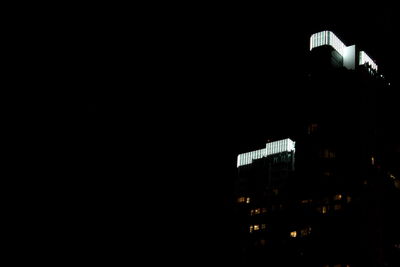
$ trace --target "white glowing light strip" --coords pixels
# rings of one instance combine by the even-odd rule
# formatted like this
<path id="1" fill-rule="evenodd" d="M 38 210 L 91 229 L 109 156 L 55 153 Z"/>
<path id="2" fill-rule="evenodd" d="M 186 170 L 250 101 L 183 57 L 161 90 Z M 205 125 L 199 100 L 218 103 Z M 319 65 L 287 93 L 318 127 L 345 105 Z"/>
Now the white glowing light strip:
<path id="1" fill-rule="evenodd" d="M 294 151 L 295 149 L 295 142 L 289 139 L 283 139 L 285 140 L 274 141 L 276 142 L 267 143 L 266 146 L 265 152 L 266 156 L 274 154 L 283 152 Z"/>
<path id="2" fill-rule="evenodd" d="M 253 160 L 263 158 L 261 157 L 265 157 L 265 149 L 262 149 L 258 150 L 241 154 L 238 155 L 237 166 L 238 167 L 244 165 L 246 165 L 251 164 Z"/>
<path id="3" fill-rule="evenodd" d="M 364 65 L 366 63 L 370 64 L 371 68 L 377 71 L 378 69 L 377 63 L 376 65 L 375 63 L 364 51 L 360 51 L 359 58 L 359 65 Z"/>
<path id="4" fill-rule="evenodd" d="M 322 32 L 314 33 L 310 38 L 310 51 L 314 48 L 325 45 L 329 45 L 335 49 L 340 55 L 344 56 L 344 51 L 346 47 L 344 44 L 335 34 L 330 31 L 320 31 Z"/>
<path id="5" fill-rule="evenodd" d="M 263 149 L 258 150 L 250 152 L 244 153 L 238 155 L 237 163 L 237 167 L 250 164 L 254 161 L 253 160 L 262 158 L 271 155 L 279 153 L 286 152 L 295 151 L 295 142 L 290 139 L 282 139 L 284 140 L 274 141 L 276 142 L 267 143 L 265 148 Z"/>

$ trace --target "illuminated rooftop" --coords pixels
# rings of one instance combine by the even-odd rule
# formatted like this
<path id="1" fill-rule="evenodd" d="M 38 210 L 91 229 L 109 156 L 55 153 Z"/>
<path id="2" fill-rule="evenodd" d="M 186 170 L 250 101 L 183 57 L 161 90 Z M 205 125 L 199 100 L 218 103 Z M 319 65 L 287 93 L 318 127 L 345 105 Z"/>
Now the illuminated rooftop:
<path id="1" fill-rule="evenodd" d="M 356 61 L 356 58 L 347 58 L 350 57 L 354 57 L 353 53 L 349 53 L 350 49 L 355 46 L 346 46 L 333 32 L 329 31 L 323 31 L 312 34 L 310 38 L 310 51 L 317 47 L 323 46 L 325 45 L 330 46 L 334 49 L 343 57 L 345 62 Z M 377 71 L 378 67 L 374 60 L 369 57 L 364 51 L 360 51 L 358 57 L 358 65 L 365 65 Z M 345 67 L 349 67 L 345 63 Z"/>
<path id="2" fill-rule="evenodd" d="M 238 156 L 237 163 L 237 167 L 238 167 L 251 164 L 254 160 L 266 157 L 271 155 L 280 153 L 284 152 L 288 152 L 295 151 L 295 142 L 290 139 L 285 139 L 281 140 L 272 142 L 266 144 L 265 148 L 258 150 L 240 154 Z"/>
<path id="3" fill-rule="evenodd" d="M 377 71 L 378 67 L 374 61 L 363 51 L 360 51 L 359 56 L 359 65 L 369 64 L 371 67 L 373 69 Z"/>
<path id="4" fill-rule="evenodd" d="M 328 45 L 334 48 L 340 55 L 344 57 L 344 51 L 346 47 L 344 43 L 333 33 L 330 31 L 320 31 L 322 32 L 314 33 L 310 38 L 310 51 L 314 48 L 325 45 Z"/>

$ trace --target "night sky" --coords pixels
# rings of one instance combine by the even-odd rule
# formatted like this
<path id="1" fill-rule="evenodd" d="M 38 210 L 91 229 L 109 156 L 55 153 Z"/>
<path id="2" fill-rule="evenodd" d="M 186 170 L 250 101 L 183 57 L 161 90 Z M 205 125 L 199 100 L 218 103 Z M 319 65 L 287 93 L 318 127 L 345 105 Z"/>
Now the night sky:
<path id="1" fill-rule="evenodd" d="M 117 7 L 110 10 L 104 7 L 99 10 L 92 7 L 74 16 L 73 22 L 64 24 L 69 54 L 64 58 L 75 67 L 68 70 L 68 83 L 76 93 L 78 101 L 67 108 L 74 116 L 72 135 L 77 141 L 79 153 L 75 162 L 86 171 L 74 180 L 80 187 L 78 200 L 93 211 L 87 213 L 81 208 L 71 216 L 83 216 L 86 228 L 95 237 L 98 229 L 105 229 L 107 239 L 97 241 L 101 244 L 118 243 L 119 254 L 131 253 L 134 245 L 154 251 L 160 258 L 186 262 L 190 267 L 192 262 L 208 262 L 212 258 L 221 263 L 235 263 L 235 224 L 232 209 L 233 186 L 237 154 L 262 147 L 268 139 L 291 136 L 301 116 L 303 86 L 299 82 L 305 80 L 310 35 L 320 30 L 331 30 L 347 45 L 355 44 L 363 48 L 377 63 L 392 85 L 385 102 L 378 106 L 385 109 L 384 124 L 389 150 L 399 146 L 397 126 L 399 113 L 394 95 L 399 86 L 394 30 L 394 8 L 390 6 L 361 7 L 332 10 L 335 5 L 318 10 L 299 6 L 291 9 L 231 5 L 224 6 L 177 6 L 127 9 Z"/>

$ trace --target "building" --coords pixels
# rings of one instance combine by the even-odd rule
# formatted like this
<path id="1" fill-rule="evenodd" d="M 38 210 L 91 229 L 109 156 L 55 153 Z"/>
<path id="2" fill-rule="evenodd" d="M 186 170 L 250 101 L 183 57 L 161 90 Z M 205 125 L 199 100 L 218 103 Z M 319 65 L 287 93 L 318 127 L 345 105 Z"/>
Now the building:
<path id="1" fill-rule="evenodd" d="M 263 257 L 273 258 L 276 252 L 283 251 L 281 247 L 280 241 L 290 225 L 284 225 L 274 219 L 284 215 L 285 211 L 291 203 L 288 202 L 290 193 L 288 190 L 293 178 L 295 158 L 295 142 L 289 139 L 285 139 L 265 144 L 265 148 L 247 153 L 238 155 L 238 162 L 239 178 L 236 185 L 237 191 L 237 200 L 239 208 L 240 216 L 243 220 L 240 225 L 246 226 L 242 228 L 242 247 L 245 253 L 244 254 L 243 262 L 250 263 L 262 262 Z"/>
<path id="2" fill-rule="evenodd" d="M 310 36 L 310 65 L 304 103 L 305 118 L 301 128 L 295 133 L 289 133 L 295 138 L 270 142 L 262 149 L 238 155 L 238 177 L 236 185 L 236 197 L 238 216 L 241 227 L 242 262 L 247 266 L 266 264 L 270 266 L 360 267 L 375 266 L 399 266 L 400 252 L 400 223 L 396 216 L 399 211 L 400 181 L 398 173 L 394 173 L 385 163 L 385 157 L 380 149 L 379 130 L 379 95 L 389 84 L 378 70 L 378 66 L 367 54 L 354 45 L 348 47 L 331 31 L 323 31 Z"/>

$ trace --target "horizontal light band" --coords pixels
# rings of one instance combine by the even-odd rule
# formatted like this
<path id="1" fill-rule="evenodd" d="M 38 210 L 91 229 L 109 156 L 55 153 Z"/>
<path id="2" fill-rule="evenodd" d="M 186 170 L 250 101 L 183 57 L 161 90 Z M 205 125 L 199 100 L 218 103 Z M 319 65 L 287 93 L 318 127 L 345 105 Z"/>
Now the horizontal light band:
<path id="1" fill-rule="evenodd" d="M 244 153 L 238 155 L 237 163 L 237 167 L 238 167 L 251 164 L 254 160 L 269 156 L 275 154 L 285 152 L 295 151 L 295 142 L 290 139 L 284 139 L 282 140 L 272 142 L 268 143 L 267 143 L 265 148 L 263 149 L 258 150 L 250 152 Z"/>
<path id="2" fill-rule="evenodd" d="M 310 38 L 310 51 L 314 48 L 325 45 L 328 45 L 334 48 L 340 55 L 344 56 L 344 52 L 346 47 L 342 41 L 333 33 L 330 31 L 322 31 L 312 35 Z"/>
<path id="3" fill-rule="evenodd" d="M 378 70 L 378 66 L 377 65 L 364 51 L 360 51 L 359 56 L 359 65 L 369 64 L 373 70 L 374 69 L 376 71 Z"/>

